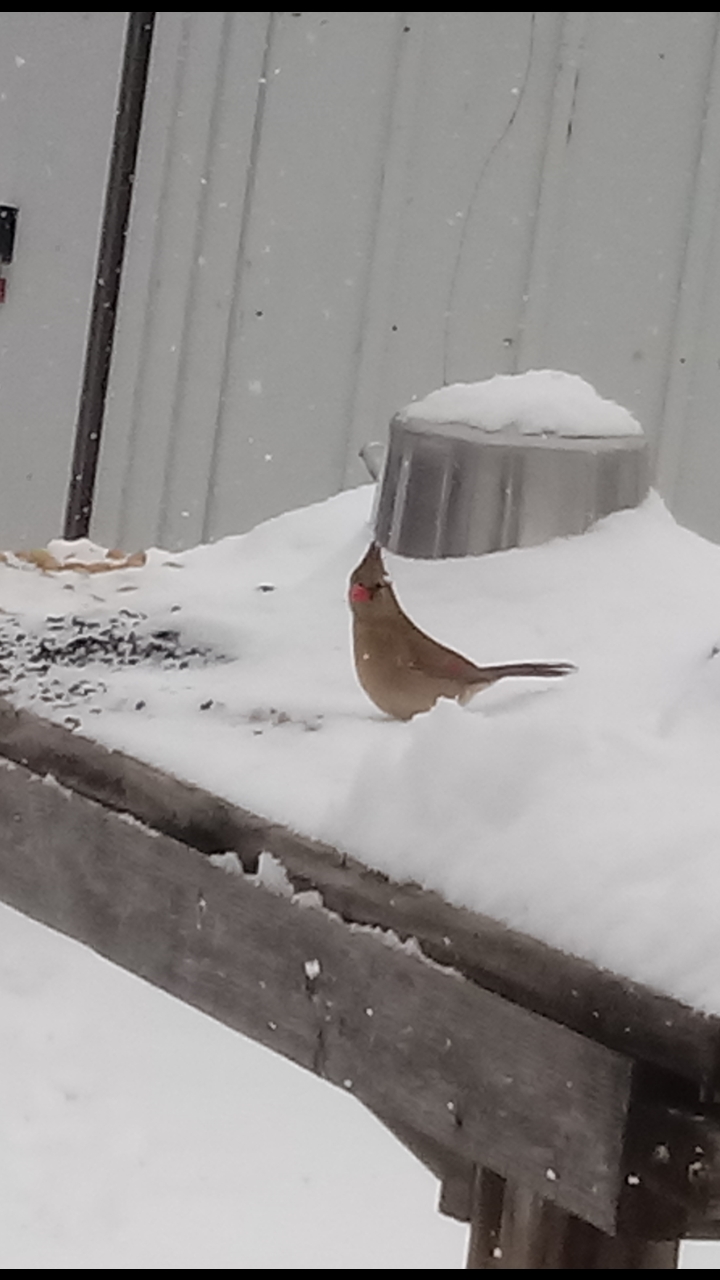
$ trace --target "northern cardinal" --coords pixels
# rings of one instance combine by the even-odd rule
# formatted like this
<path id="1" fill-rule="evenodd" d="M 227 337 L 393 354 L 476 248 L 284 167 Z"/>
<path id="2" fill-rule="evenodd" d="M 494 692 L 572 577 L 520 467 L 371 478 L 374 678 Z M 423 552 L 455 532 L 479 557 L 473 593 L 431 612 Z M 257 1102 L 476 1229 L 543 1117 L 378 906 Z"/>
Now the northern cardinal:
<path id="1" fill-rule="evenodd" d="M 463 705 L 478 691 L 507 676 L 554 677 L 565 675 L 576 669 L 569 663 L 516 663 L 479 667 L 458 653 L 434 640 L 419 629 L 402 610 L 386 573 L 379 544 L 373 542 L 350 578 L 349 601 L 353 616 L 353 635 L 355 666 L 360 684 L 377 707 L 394 718 L 407 720 L 432 708 L 440 697 L 455 699 Z"/>

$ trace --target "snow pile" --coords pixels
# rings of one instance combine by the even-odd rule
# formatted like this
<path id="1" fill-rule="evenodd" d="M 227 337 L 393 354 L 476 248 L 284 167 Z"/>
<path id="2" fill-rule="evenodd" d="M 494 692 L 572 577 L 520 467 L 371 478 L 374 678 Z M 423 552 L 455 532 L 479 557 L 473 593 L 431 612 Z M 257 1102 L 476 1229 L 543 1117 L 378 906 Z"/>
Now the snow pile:
<path id="1" fill-rule="evenodd" d="M 642 427 L 629 411 L 612 401 L 601 397 L 590 384 L 577 375 L 555 370 L 533 370 L 519 375 L 496 375 L 487 380 L 474 383 L 457 383 L 433 391 L 420 401 L 406 405 L 401 414 L 402 419 L 416 419 L 432 423 L 453 423 L 471 426 L 494 432 L 511 427 L 526 435 L 549 434 L 567 437 L 625 436 L 642 434 Z"/>
<path id="2" fill-rule="evenodd" d="M 57 663 L 41 674 L 15 666 L 0 683 L 15 703 L 78 726 L 76 731 L 126 751 L 307 834 L 331 842 L 398 879 L 410 879 L 538 937 L 720 1014 L 720 946 L 717 939 L 717 904 L 720 899 L 720 653 L 720 548 L 678 527 L 654 494 L 639 510 L 616 513 L 582 536 L 476 558 L 416 562 L 385 556 L 401 602 L 420 627 L 479 662 L 570 661 L 579 671 L 560 681 L 505 680 L 464 707 L 445 702 L 407 724 L 388 720 L 365 698 L 353 674 L 346 589 L 348 575 L 366 550 L 373 490 L 369 486 L 265 523 L 250 533 L 174 556 L 151 550 L 144 567 L 105 574 L 45 573 L 29 565 L 0 565 L 0 599 L 5 625 L 37 638 L 59 616 L 107 621 L 126 607 L 154 632 L 172 629 L 178 651 L 202 650 L 201 663 L 142 661 L 109 666 L 90 659 L 82 671 Z M 43 697 L 50 681 L 63 698 Z"/>

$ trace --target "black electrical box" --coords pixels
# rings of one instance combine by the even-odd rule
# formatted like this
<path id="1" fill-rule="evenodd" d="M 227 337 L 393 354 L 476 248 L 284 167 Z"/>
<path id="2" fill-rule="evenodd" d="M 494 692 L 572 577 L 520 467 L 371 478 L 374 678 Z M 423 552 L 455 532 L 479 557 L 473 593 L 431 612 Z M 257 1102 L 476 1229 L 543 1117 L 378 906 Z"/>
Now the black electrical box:
<path id="1" fill-rule="evenodd" d="M 9 205 L 0 205 L 0 264 L 7 265 L 12 264 L 18 211 L 16 207 Z"/>

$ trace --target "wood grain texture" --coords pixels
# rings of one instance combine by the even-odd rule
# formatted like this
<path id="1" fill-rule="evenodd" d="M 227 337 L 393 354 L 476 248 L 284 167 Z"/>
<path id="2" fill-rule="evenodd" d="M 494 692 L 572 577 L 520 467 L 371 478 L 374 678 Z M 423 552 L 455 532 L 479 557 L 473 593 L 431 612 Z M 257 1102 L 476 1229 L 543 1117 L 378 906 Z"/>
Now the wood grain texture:
<path id="1" fill-rule="evenodd" d="M 720 1234 L 720 1118 L 712 1110 L 708 1113 L 676 1107 L 657 1108 L 639 1099 L 634 1104 L 625 1142 L 626 1190 L 620 1208 L 620 1222 L 638 1220 L 645 1212 L 645 1205 L 640 1202 L 640 1196 L 660 1197 L 667 1207 L 665 1219 L 672 1215 L 673 1207 L 687 1214 L 684 1224 L 684 1234 L 691 1238 L 718 1238 Z M 653 1235 L 652 1224 L 646 1234 Z M 658 1223 L 653 1229 L 657 1239 Z M 637 1210 L 633 1200 L 638 1199 Z"/>
<path id="2" fill-rule="evenodd" d="M 296 889 L 317 889 L 327 907 L 350 922 L 392 928 L 401 938 L 416 937 L 426 956 L 455 969 L 482 986 L 632 1057 L 654 1063 L 684 1078 L 709 1097 L 717 1087 L 720 1020 L 703 1015 L 677 1001 L 553 949 L 481 915 L 449 906 L 437 895 L 411 884 L 396 885 L 334 849 L 303 837 L 121 753 L 108 750 L 0 699 L 0 754 L 39 773 L 51 772 L 62 784 L 108 807 L 128 812 L 155 829 L 205 853 L 235 850 L 247 870 L 254 871 L 260 851 L 267 850 L 280 859 Z"/>
<path id="3" fill-rule="evenodd" d="M 676 1269 L 679 1243 L 678 1237 L 657 1240 L 622 1231 L 612 1237 L 521 1187 L 514 1186 L 488 1169 L 478 1169 L 473 1187 L 473 1205 L 467 1265 L 468 1269 Z"/>
<path id="4" fill-rule="evenodd" d="M 633 1070 L 627 1059 L 390 944 L 382 932 L 349 926 L 326 911 L 272 894 L 243 875 L 227 874 L 184 845 L 5 761 L 0 777 L 0 893 L 7 903 L 85 943 L 108 958 L 352 1092 L 369 1107 L 397 1118 L 461 1161 L 480 1161 L 607 1231 L 612 1231 L 621 1179 L 622 1145 Z"/>
<path id="5" fill-rule="evenodd" d="M 623 1173 L 614 1234 L 635 1242 L 661 1243 L 687 1239 L 720 1239 L 720 1121 L 713 1111 L 703 1113 L 657 1101 L 652 1104 L 642 1086 L 641 1073 L 634 1079 L 634 1094 L 624 1139 Z M 448 1216 L 473 1224 L 473 1249 L 487 1257 L 497 1245 L 506 1191 L 496 1173 L 455 1160 L 443 1161 L 419 1134 L 397 1132 L 401 1139 L 442 1181 L 439 1209 Z M 533 1248 L 541 1252 L 551 1247 L 548 1241 L 558 1235 L 567 1240 L 568 1248 L 594 1249 L 592 1236 L 576 1235 L 536 1197 L 531 1195 L 526 1206 L 536 1202 L 523 1234 L 524 1248 L 533 1232 L 537 1237 Z"/>

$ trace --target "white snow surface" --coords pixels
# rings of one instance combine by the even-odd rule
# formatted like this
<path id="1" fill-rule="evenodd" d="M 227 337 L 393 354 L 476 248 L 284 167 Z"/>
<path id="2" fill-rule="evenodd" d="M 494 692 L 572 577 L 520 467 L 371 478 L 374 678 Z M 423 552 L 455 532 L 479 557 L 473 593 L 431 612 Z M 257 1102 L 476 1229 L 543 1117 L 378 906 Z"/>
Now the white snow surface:
<path id="1" fill-rule="evenodd" d="M 417 419 L 433 423 L 454 423 L 480 428 L 490 432 L 511 428 L 528 435 L 547 434 L 568 437 L 624 436 L 643 434 L 640 424 L 628 410 L 611 400 L 601 397 L 593 386 L 577 375 L 557 370 L 532 370 L 521 374 L 495 375 L 489 379 L 473 383 L 456 383 L 433 391 L 422 399 L 405 406 L 400 416 L 406 419 Z"/>
<path id="2" fill-rule="evenodd" d="M 347 1090 L 336 1088 L 49 929 L 0 904 L 0 1141 L 0 1224 L 5 1269 L 461 1269 L 467 1229 L 436 1213 L 437 1181 Z"/>
<path id="3" fill-rule="evenodd" d="M 654 494 L 637 510 L 614 514 L 581 536 L 486 556 L 433 562 L 385 558 L 403 606 L 421 627 L 480 663 L 520 660 L 571 661 L 578 672 L 562 680 L 505 680 L 463 708 L 446 701 L 406 724 L 387 719 L 366 699 L 353 674 L 346 578 L 367 548 L 371 485 L 264 523 L 249 533 L 178 554 L 150 551 L 146 567 L 87 576 L 68 571 L 51 575 L 28 565 L 0 565 L 0 633 L 13 617 L 28 635 L 60 615 L 103 622 L 123 609 L 143 614 L 155 628 L 176 627 L 187 645 L 208 648 L 224 660 L 170 667 L 150 661 L 115 669 L 88 664 L 81 670 L 56 665 L 46 676 L 13 667 L 5 652 L 3 690 L 16 704 L 76 725 L 75 731 L 117 747 L 306 834 L 331 842 L 396 879 L 415 881 L 447 898 L 715 1013 L 720 1013 L 720 946 L 716 924 L 720 891 L 720 654 L 720 548 L 678 526 Z"/>

